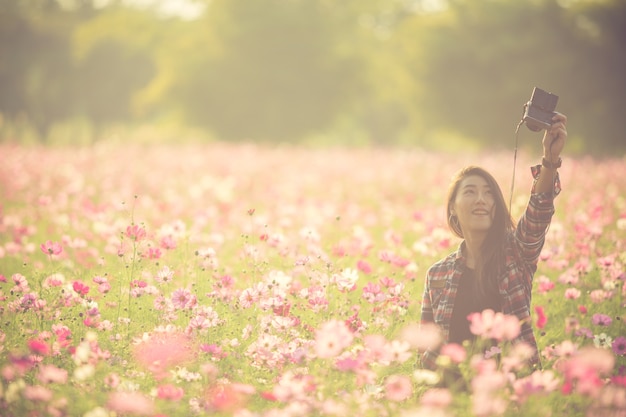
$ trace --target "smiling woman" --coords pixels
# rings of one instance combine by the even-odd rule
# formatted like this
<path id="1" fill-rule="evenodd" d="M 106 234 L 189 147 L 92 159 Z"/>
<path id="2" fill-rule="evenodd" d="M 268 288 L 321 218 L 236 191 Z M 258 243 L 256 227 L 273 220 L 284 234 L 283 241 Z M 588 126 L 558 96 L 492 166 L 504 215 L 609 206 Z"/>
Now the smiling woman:
<path id="1" fill-rule="evenodd" d="M 422 305 L 421 323 L 435 323 L 441 328 L 445 342 L 461 343 L 473 341 L 476 335 L 467 319 L 472 315 L 486 310 L 516 317 L 521 324 L 521 330 L 515 341 L 527 343 L 535 352 L 530 359 L 531 364 L 540 366 L 537 351 L 537 345 L 530 322 L 532 282 L 537 264 L 554 211 L 554 198 L 560 191 L 560 183 L 556 168 L 561 165 L 559 156 L 567 136 L 565 128 L 566 116 L 556 115 L 552 126 L 546 132 L 543 139 L 544 155 L 542 164 L 532 168 L 534 182 L 529 203 L 523 216 L 515 227 L 500 188 L 492 175 L 482 168 L 472 166 L 462 169 L 454 178 L 449 189 L 447 201 L 448 224 L 453 233 L 463 240 L 458 250 L 436 263 L 428 270 Z M 438 353 L 429 349 L 423 356 L 423 365 L 433 369 Z"/>

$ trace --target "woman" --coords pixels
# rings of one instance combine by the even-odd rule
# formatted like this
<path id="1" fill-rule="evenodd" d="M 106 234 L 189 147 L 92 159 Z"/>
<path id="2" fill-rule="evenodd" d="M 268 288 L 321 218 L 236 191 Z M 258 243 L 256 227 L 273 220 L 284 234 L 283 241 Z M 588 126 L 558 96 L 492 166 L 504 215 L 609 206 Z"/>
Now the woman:
<path id="1" fill-rule="evenodd" d="M 566 125 L 567 117 L 557 113 L 553 118 L 553 125 L 543 134 L 543 163 L 531 168 L 534 180 L 529 203 L 516 228 L 499 187 L 492 175 L 478 167 L 468 167 L 460 171 L 450 186 L 447 203 L 448 224 L 453 233 L 463 239 L 457 251 L 436 263 L 428 270 L 423 298 L 421 323 L 436 323 L 441 329 L 444 343 L 461 343 L 474 338 L 469 329 L 468 313 L 489 309 L 516 316 L 522 324 L 520 334 L 515 341 L 524 341 L 536 350 L 531 363 L 539 366 L 537 347 L 530 319 L 531 296 L 533 276 L 537 268 L 537 263 L 554 210 L 553 200 L 560 191 L 560 183 L 557 171 L 561 164 L 560 155 L 567 137 Z M 436 365 L 437 352 L 428 350 L 422 356 L 422 365 L 433 370 Z"/>

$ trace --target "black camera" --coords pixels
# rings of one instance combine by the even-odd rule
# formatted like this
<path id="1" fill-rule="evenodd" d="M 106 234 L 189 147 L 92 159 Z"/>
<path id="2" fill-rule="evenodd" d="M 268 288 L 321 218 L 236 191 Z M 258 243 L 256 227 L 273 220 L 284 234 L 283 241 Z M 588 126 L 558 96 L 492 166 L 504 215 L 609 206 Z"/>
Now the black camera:
<path id="1" fill-rule="evenodd" d="M 539 132 L 540 130 L 549 128 L 553 124 L 552 117 L 556 114 L 554 111 L 558 101 L 558 96 L 536 87 L 533 90 L 530 100 L 525 104 L 523 120 L 531 131 Z"/>

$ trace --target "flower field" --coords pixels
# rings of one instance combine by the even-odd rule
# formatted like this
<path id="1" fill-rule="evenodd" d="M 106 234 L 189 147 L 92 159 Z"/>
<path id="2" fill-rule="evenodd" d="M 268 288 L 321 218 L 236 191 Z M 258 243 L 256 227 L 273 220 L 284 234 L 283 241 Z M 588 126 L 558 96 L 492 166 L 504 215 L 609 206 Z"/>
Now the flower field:
<path id="1" fill-rule="evenodd" d="M 533 318 L 543 369 L 525 369 L 526 348 L 506 341 L 520 323 L 486 311 L 471 318 L 477 336 L 503 340 L 500 345 L 485 352 L 458 345 L 443 345 L 437 372 L 418 368 L 421 350 L 441 343 L 434 329 L 419 326 L 421 297 L 427 268 L 460 244 L 446 228 L 445 199 L 449 178 L 464 165 L 477 164 L 495 174 L 508 200 L 513 164 L 511 153 L 448 155 L 408 149 L 314 149 L 227 144 L 160 146 L 102 144 L 83 148 L 53 148 L 0 145 L 0 415 L 9 417 L 38 416 L 233 416 L 240 417 L 325 416 L 626 416 L 626 159 L 565 158 L 561 174 L 563 187 L 534 281 Z M 517 158 L 512 207 L 514 217 L 524 210 L 531 184 L 530 166 L 541 156 L 524 154 Z M 446 380 L 453 365 L 462 371 L 455 381 Z"/>

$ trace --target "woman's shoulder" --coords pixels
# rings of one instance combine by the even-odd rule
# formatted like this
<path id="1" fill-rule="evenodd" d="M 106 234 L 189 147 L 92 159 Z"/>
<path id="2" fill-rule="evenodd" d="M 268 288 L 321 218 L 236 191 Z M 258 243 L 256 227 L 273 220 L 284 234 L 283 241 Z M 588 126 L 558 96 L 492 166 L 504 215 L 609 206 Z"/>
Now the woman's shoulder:
<path id="1" fill-rule="evenodd" d="M 439 275 L 444 272 L 454 270 L 455 265 L 458 257 L 458 252 L 453 252 L 440 259 L 430 266 L 428 270 L 428 276 Z"/>

